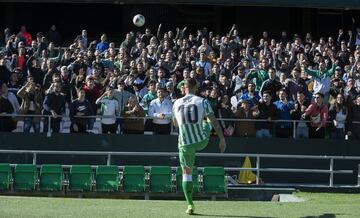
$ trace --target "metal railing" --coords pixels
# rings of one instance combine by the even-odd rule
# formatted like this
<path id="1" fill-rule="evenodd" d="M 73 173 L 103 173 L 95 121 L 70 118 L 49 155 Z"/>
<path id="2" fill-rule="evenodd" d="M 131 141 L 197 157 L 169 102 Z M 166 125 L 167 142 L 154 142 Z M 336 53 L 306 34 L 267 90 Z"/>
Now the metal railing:
<path id="1" fill-rule="evenodd" d="M 327 187 L 343 187 L 340 185 L 334 185 L 334 174 L 353 174 L 353 170 L 334 170 L 334 160 L 349 160 L 360 161 L 360 156 L 338 156 L 304 155 L 289 155 L 267 154 L 247 154 L 233 153 L 229 154 L 223 153 L 197 153 L 196 156 L 201 157 L 235 158 L 246 157 L 251 157 L 256 158 L 256 162 L 255 167 L 251 168 L 233 167 L 224 167 L 225 171 L 241 171 L 250 170 L 256 172 L 256 185 L 260 185 L 261 172 L 271 172 L 294 173 L 304 173 L 325 174 L 329 174 L 329 183 Z M 32 154 L 33 156 L 32 163 L 36 166 L 38 155 L 91 155 L 106 156 L 106 164 L 111 166 L 111 160 L 112 156 L 148 156 L 169 157 L 178 156 L 178 152 L 120 152 L 98 151 L 60 151 L 38 150 L 0 150 L 0 153 L 7 154 Z M 318 160 L 329 160 L 329 164 L 328 169 L 310 169 L 288 168 L 265 168 L 261 167 L 261 159 L 266 159 L 266 158 L 289 159 Z M 360 164 L 357 178 L 358 184 L 351 186 L 347 185 L 346 187 L 360 187 Z M 197 168 L 201 169 L 204 167 L 199 167 Z"/>
<path id="2" fill-rule="evenodd" d="M 263 122 L 271 123 L 274 125 L 277 123 L 286 123 L 291 124 L 292 128 L 292 137 L 296 139 L 297 124 L 300 123 L 310 123 L 313 121 L 305 120 L 278 120 L 256 119 L 244 119 L 224 118 L 216 118 L 220 121 L 237 122 L 253 122 L 255 123 L 260 122 L 265 123 Z M 52 132 L 51 131 L 51 119 L 54 117 L 51 115 L 29 114 L 0 114 L 0 117 L 6 117 L 19 118 L 30 117 L 46 119 L 48 123 L 47 130 L 47 136 L 50 137 Z M 147 116 L 143 117 L 129 117 L 113 116 L 109 116 L 98 115 L 94 116 L 75 116 L 75 118 L 89 119 L 93 118 L 94 119 L 108 118 L 121 119 L 143 119 L 144 121 L 148 119 L 155 119 L 152 117 Z M 56 117 L 63 118 L 69 118 L 69 116 L 67 115 L 59 115 Z M 175 128 L 173 127 L 173 123 L 171 122 L 172 128 L 171 126 L 172 133 L 174 132 Z M 356 124 L 360 124 L 360 121 L 354 121 L 351 123 Z M 327 121 L 326 123 L 331 123 L 331 121 Z"/>

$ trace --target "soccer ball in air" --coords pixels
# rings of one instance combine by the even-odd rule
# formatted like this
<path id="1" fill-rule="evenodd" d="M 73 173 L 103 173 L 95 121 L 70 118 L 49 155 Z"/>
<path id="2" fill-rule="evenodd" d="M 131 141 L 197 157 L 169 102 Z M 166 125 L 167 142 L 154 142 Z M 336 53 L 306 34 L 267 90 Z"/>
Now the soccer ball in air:
<path id="1" fill-rule="evenodd" d="M 143 15 L 139 14 L 135 15 L 133 18 L 133 22 L 135 26 L 140 27 L 144 25 L 145 23 L 145 17 Z"/>

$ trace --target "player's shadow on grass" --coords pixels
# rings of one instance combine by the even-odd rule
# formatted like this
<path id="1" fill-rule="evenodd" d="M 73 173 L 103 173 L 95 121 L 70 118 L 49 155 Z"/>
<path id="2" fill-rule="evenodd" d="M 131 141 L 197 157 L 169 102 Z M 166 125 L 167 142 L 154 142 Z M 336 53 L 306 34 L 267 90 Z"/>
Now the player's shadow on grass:
<path id="1" fill-rule="evenodd" d="M 196 214 L 192 214 L 196 216 L 210 217 L 214 217 L 231 218 L 246 218 L 244 217 L 249 218 L 272 218 L 274 217 L 265 216 L 267 217 L 263 216 L 250 216 L 234 215 L 230 215 L 214 214 L 204 214 L 194 213 Z"/>
<path id="2" fill-rule="evenodd" d="M 319 216 L 310 216 L 300 217 L 303 218 L 336 218 L 336 215 L 345 215 L 343 214 L 335 214 L 325 213 L 327 214 L 323 214 Z"/>

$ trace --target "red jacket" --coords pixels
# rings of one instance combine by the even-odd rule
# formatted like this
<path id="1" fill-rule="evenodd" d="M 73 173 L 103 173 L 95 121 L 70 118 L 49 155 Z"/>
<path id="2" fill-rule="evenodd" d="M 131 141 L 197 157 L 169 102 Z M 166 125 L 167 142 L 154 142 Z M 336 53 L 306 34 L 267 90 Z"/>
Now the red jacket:
<path id="1" fill-rule="evenodd" d="M 26 41 L 26 43 L 25 41 L 26 46 L 30 46 L 32 42 L 32 38 L 31 34 L 27 32 L 23 32 L 23 35 Z"/>
<path id="2" fill-rule="evenodd" d="M 325 105 L 319 106 L 315 103 L 313 103 L 305 110 L 305 114 L 310 116 L 310 120 L 313 121 L 310 123 L 311 127 L 317 127 L 315 128 L 321 127 L 325 127 L 328 119 L 328 107 Z"/>

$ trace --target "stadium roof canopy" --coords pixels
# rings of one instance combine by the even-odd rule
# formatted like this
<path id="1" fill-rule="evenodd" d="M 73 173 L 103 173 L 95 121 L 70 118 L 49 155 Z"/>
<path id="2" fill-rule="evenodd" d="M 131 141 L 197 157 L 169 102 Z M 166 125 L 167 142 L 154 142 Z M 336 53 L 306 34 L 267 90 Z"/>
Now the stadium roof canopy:
<path id="1" fill-rule="evenodd" d="M 0 2 L 17 2 L 40 3 L 96 3 L 119 4 L 180 4 L 203 5 L 242 6 L 262 6 L 285 7 L 291 7 L 314 8 L 341 9 L 349 10 L 360 9 L 360 0 L 0 0 Z"/>

